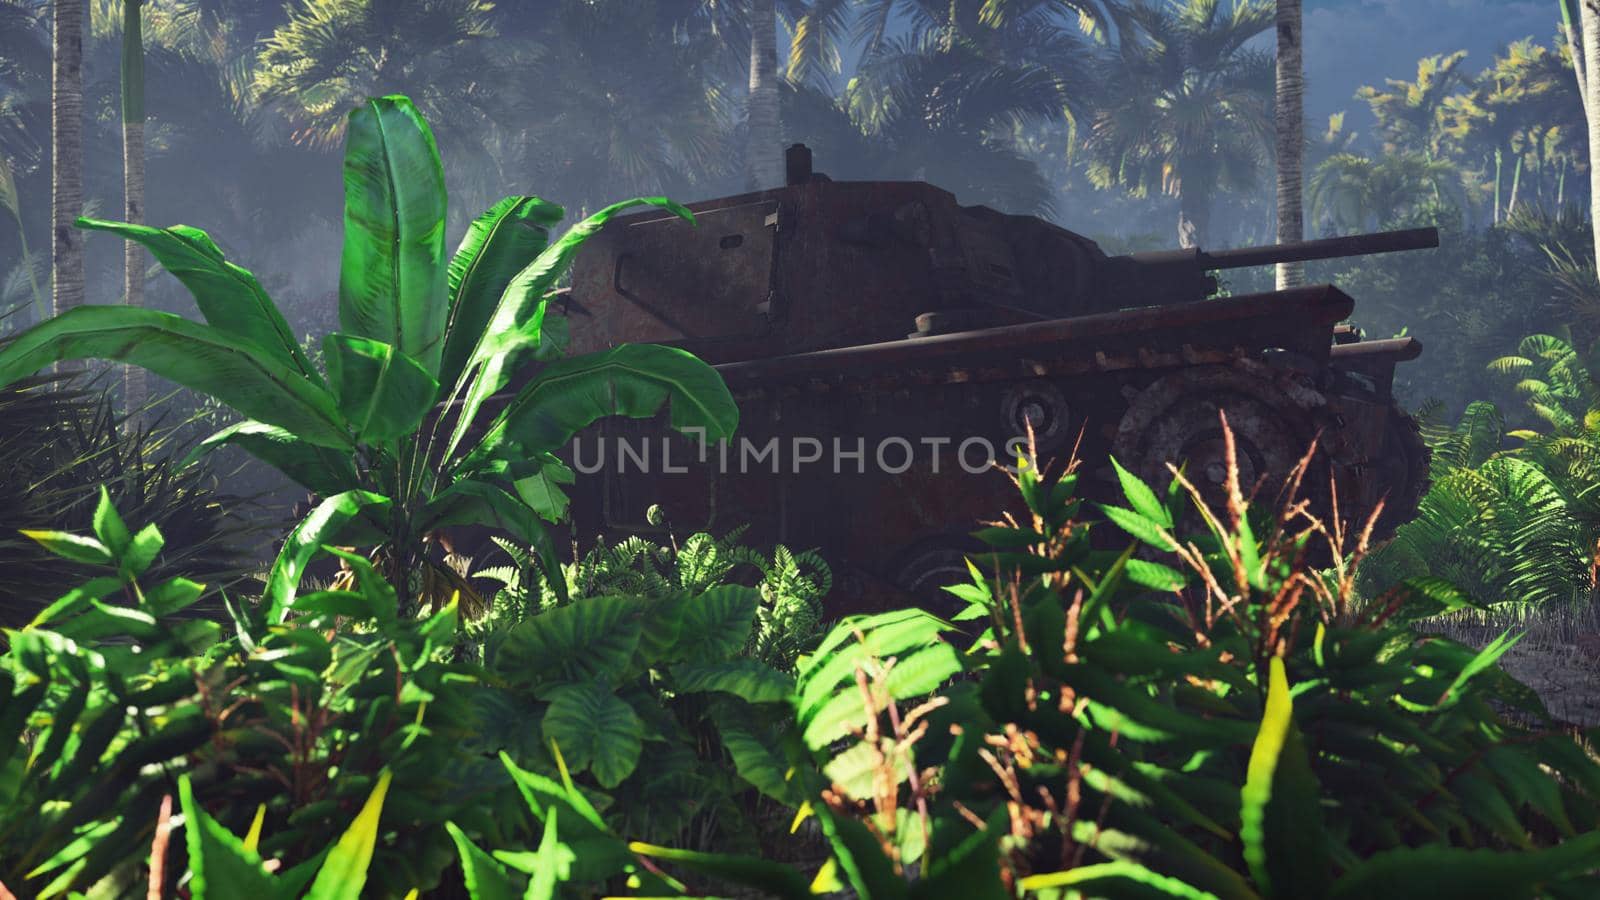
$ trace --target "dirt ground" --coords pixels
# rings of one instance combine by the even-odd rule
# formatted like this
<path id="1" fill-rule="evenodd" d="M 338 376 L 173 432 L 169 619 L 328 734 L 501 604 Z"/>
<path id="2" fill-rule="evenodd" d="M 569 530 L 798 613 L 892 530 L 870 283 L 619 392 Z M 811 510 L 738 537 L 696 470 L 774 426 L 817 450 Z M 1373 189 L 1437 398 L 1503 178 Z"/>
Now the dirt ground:
<path id="1" fill-rule="evenodd" d="M 1600 727 L 1600 614 L 1593 610 L 1578 612 L 1568 611 L 1536 614 L 1525 619 L 1488 625 L 1463 623 L 1443 630 L 1458 640 L 1480 648 L 1507 627 L 1527 632 L 1520 642 L 1505 654 L 1501 662 L 1506 671 L 1536 691 L 1554 716 L 1571 724 L 1586 727 Z"/>

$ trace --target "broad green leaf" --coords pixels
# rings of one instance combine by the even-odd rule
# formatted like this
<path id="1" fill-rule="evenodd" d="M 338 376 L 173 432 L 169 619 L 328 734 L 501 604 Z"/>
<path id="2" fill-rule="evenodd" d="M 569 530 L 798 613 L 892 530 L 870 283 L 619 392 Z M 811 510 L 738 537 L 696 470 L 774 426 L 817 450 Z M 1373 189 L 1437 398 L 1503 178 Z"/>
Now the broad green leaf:
<path id="1" fill-rule="evenodd" d="M 184 830 L 191 875 L 189 887 L 194 900 L 228 900 L 245 897 L 273 898 L 279 896 L 277 887 L 265 868 L 261 857 L 209 815 L 196 801 L 189 775 L 179 775 L 179 796 L 185 824 Z"/>
<path id="2" fill-rule="evenodd" d="M 340 838 L 323 863 L 307 895 L 307 900 L 359 900 L 367 877 L 367 871 L 378 840 L 378 826 L 385 797 L 392 779 L 392 772 L 385 768 L 380 775 L 376 785 L 352 824 Z"/>
<path id="3" fill-rule="evenodd" d="M 939 642 L 902 657 L 897 657 L 885 681 L 885 685 L 891 697 L 897 701 L 924 696 L 933 693 L 963 670 L 960 656 L 953 646 L 947 643 Z"/>
<path id="4" fill-rule="evenodd" d="M 382 341 L 336 333 L 326 336 L 323 344 L 330 380 L 341 411 L 360 439 L 368 443 L 380 444 L 415 431 L 431 408 L 438 386 L 432 375 L 417 361 Z"/>
<path id="5" fill-rule="evenodd" d="M 566 516 L 569 498 L 561 486 L 575 483 L 575 472 L 552 454 L 539 454 L 537 470 L 517 479 L 514 484 L 517 495 L 542 518 L 551 523 L 562 521 Z"/>
<path id="6" fill-rule="evenodd" d="M 466 888 L 472 900 L 516 900 L 517 893 L 506 870 L 487 853 L 477 847 L 463 831 L 453 822 L 446 822 L 446 828 L 457 847 Z"/>
<path id="7" fill-rule="evenodd" d="M 124 522 L 113 505 L 106 487 L 102 484 L 99 489 L 99 498 L 93 518 L 93 528 L 95 535 L 109 550 L 112 556 L 120 560 L 129 548 L 132 538 Z"/>
<path id="8" fill-rule="evenodd" d="M 0 386 L 12 383 L 54 362 L 81 359 L 104 359 L 136 365 L 170 381 L 216 398 L 245 416 L 286 429 L 312 445 L 340 448 L 351 446 L 350 436 L 331 394 L 296 370 L 220 330 L 157 310 L 123 306 L 78 306 L 25 331 L 0 350 Z"/>
<path id="9" fill-rule="evenodd" d="M 679 693 L 722 692 L 738 696 L 751 703 L 781 702 L 789 698 L 793 689 L 793 677 L 774 669 L 759 660 L 742 658 L 718 663 L 685 663 L 674 666 L 670 670 L 675 688 Z"/>
<path id="10" fill-rule="evenodd" d="M 205 585 L 179 577 L 166 581 L 145 593 L 143 606 L 145 610 L 154 617 L 164 617 L 190 607 L 201 598 L 205 589 Z"/>
<path id="11" fill-rule="evenodd" d="M 513 196 L 504 198 L 478 217 L 470 226 L 448 267 L 449 316 L 439 374 L 441 392 L 454 387 L 507 286 L 516 275 L 548 247 L 550 230 L 566 215 L 561 207 L 533 196 Z"/>
<path id="12" fill-rule="evenodd" d="M 489 423 L 481 440 L 462 462 L 467 469 L 509 452 L 526 455 L 557 450 L 567 445 L 575 434 L 602 418 L 615 415 L 639 418 L 653 417 L 664 405 L 670 407 L 669 424 L 678 430 L 701 429 L 707 442 L 729 438 L 738 424 L 739 411 L 720 375 L 713 368 L 686 351 L 676 348 L 642 344 L 619 346 L 610 350 L 554 362 L 517 393 L 504 410 Z"/>
<path id="13" fill-rule="evenodd" d="M 272 625 L 280 624 L 285 618 L 297 592 L 299 582 L 307 564 L 349 521 L 372 507 L 387 508 L 391 502 L 388 498 L 368 492 L 351 490 L 331 496 L 321 502 L 288 536 L 269 574 L 261 602 L 266 611 L 265 621 Z"/>
<path id="14" fill-rule="evenodd" d="M 494 664 L 495 670 L 509 679 L 535 684 L 554 681 L 579 681 L 615 678 L 627 669 L 641 637 L 640 603 L 632 597 L 607 596 L 583 599 L 539 613 L 513 626 L 506 635 L 497 653 Z"/>
<path id="15" fill-rule="evenodd" d="M 204 231 L 180 224 L 166 229 L 79 217 L 76 222 L 77 227 L 111 232 L 143 245 L 164 268 L 188 288 L 206 322 L 219 331 L 250 343 L 265 356 L 287 366 L 315 385 L 323 382 L 299 345 L 282 314 L 250 271 L 226 261 L 221 251 Z"/>
<path id="16" fill-rule="evenodd" d="M 51 530 L 24 530 L 19 533 L 39 544 L 53 554 L 75 562 L 97 565 L 109 565 L 113 562 L 111 552 L 102 542 L 94 538 Z"/>
<path id="17" fill-rule="evenodd" d="M 1555 847 L 1533 851 L 1491 851 L 1439 846 L 1409 847 L 1384 851 L 1358 863 L 1334 885 L 1332 895 L 1336 900 L 1408 900 L 1419 897 L 1537 897 L 1537 888 L 1593 869 L 1600 856 L 1600 832 L 1593 832 L 1567 840 Z"/>
<path id="18" fill-rule="evenodd" d="M 643 724 L 631 707 L 607 688 L 594 681 L 558 687 L 548 693 L 550 704 L 542 721 L 542 731 L 546 738 L 556 741 L 572 769 L 589 769 L 605 788 L 614 788 L 629 776 L 637 766 L 642 748 Z"/>
<path id="19" fill-rule="evenodd" d="M 749 639 L 760 599 L 755 589 L 739 585 L 719 585 L 687 601 L 680 606 L 681 626 L 678 642 L 673 654 L 678 660 L 707 662 L 726 660 L 743 648 Z"/>
<path id="20" fill-rule="evenodd" d="M 425 533 L 446 526 L 460 524 L 500 528 L 510 533 L 517 541 L 533 549 L 535 561 L 561 600 L 566 601 L 566 583 L 552 538 L 541 522 L 535 509 L 522 499 L 507 492 L 499 486 L 472 478 L 465 478 L 449 486 L 430 501 L 420 516 L 419 530 Z"/>
<path id="21" fill-rule="evenodd" d="M 360 482 L 350 454 L 336 450 L 307 443 L 286 429 L 256 421 L 246 420 L 222 429 L 200 442 L 183 462 L 186 466 L 222 445 L 234 445 L 278 470 L 314 494 L 328 496 L 355 488 Z"/>
<path id="22" fill-rule="evenodd" d="M 165 541 L 157 526 L 153 523 L 145 526 L 133 535 L 129 549 L 124 556 L 123 563 L 127 571 L 141 574 L 146 571 L 164 546 Z"/>
<path id="23" fill-rule="evenodd" d="M 447 314 L 447 266 L 445 260 L 446 194 L 443 171 L 432 132 L 411 101 L 400 95 L 371 99 L 350 113 L 344 161 L 345 231 L 340 273 L 340 321 L 343 332 L 384 342 L 419 363 L 430 374 L 438 371 Z"/>
<path id="24" fill-rule="evenodd" d="M 568 267 L 583 243 L 620 212 L 641 204 L 665 208 L 692 222 L 694 216 L 684 207 L 664 198 L 642 198 L 609 205 L 575 225 L 518 273 L 506 287 L 481 333 L 462 336 L 475 340 L 460 373 L 466 389 L 456 393 L 460 403 L 457 421 L 443 457 L 451 460 L 474 422 L 483 403 L 507 385 L 524 351 L 536 351 L 542 341 L 548 293 Z"/>
<path id="25" fill-rule="evenodd" d="M 764 794 L 789 806 L 796 805 L 795 790 L 787 776 L 789 765 L 778 748 L 759 736 L 760 726 L 754 721 L 749 708 L 736 704 L 714 704 L 711 708 L 711 717 L 739 776 Z"/>

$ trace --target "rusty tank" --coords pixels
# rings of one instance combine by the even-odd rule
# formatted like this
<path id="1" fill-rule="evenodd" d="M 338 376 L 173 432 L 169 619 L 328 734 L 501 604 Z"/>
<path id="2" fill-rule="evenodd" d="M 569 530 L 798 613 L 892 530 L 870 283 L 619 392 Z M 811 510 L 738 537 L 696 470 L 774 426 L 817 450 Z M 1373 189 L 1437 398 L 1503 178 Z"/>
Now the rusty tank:
<path id="1" fill-rule="evenodd" d="M 550 311 L 567 317 L 574 354 L 628 342 L 655 342 L 686 348 L 718 368 L 741 407 L 739 436 L 711 449 L 656 422 L 608 420 L 575 443 L 574 523 L 580 535 L 747 528 L 746 541 L 819 549 L 835 568 L 838 610 L 867 609 L 898 598 L 937 603 L 937 584 L 964 577 L 971 530 L 1000 513 L 1012 493 L 988 462 L 1003 463 L 1030 424 L 1042 458 L 1081 457 L 1089 496 L 1114 496 L 1111 456 L 1152 483 L 1168 482 L 1167 461 L 1185 461 L 1203 489 L 1223 480 L 1220 410 L 1235 430 L 1242 478 L 1271 493 L 1316 438 L 1322 450 L 1308 480 L 1316 513 L 1352 520 L 1385 503 L 1380 532 L 1412 516 L 1426 484 L 1427 454 L 1414 422 L 1390 396 L 1396 365 L 1422 352 L 1415 339 L 1366 340 L 1345 322 L 1355 304 L 1330 284 L 1218 298 L 1215 270 L 1434 247 L 1438 233 L 1423 229 L 1215 252 L 1192 249 L 1108 256 L 1093 241 L 1036 218 L 959 205 L 950 193 L 921 182 L 836 182 L 812 171 L 809 150 L 798 144 L 787 151 L 788 184 L 780 188 L 691 204 L 698 225 L 653 212 L 614 220 L 584 246 Z M 658 503 L 668 520 L 652 525 L 646 510 Z"/>

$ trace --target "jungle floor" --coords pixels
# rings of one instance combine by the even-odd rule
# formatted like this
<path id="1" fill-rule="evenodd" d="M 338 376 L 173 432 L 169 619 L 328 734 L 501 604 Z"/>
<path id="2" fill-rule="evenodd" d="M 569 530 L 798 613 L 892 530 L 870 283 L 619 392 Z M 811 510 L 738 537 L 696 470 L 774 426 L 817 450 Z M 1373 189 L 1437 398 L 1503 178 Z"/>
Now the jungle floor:
<path id="1" fill-rule="evenodd" d="M 1501 662 L 1506 671 L 1536 691 L 1552 715 L 1570 724 L 1585 727 L 1600 727 L 1600 606 L 1537 612 L 1493 622 L 1456 621 L 1441 630 L 1458 640 L 1476 647 L 1482 647 L 1508 628 L 1527 634 L 1505 654 Z"/>

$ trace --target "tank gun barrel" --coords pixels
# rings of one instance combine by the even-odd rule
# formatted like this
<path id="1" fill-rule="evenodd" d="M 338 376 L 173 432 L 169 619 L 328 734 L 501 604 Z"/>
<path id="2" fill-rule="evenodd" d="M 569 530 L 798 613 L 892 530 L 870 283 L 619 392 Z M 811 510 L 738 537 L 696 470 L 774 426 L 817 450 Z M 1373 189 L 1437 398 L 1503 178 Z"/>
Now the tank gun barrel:
<path id="1" fill-rule="evenodd" d="M 1232 269 L 1283 263 L 1349 257 L 1435 248 L 1439 246 L 1438 229 L 1431 227 L 1321 239 L 1292 244 L 1282 244 L 1232 249 L 1200 253 L 1199 260 L 1206 269 Z"/>

